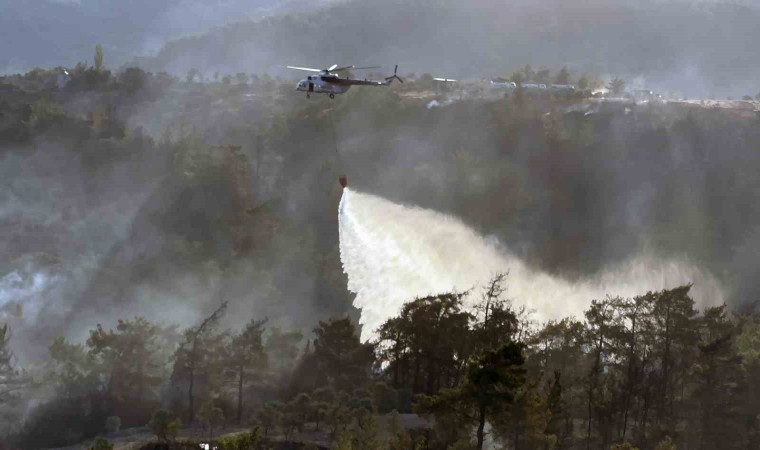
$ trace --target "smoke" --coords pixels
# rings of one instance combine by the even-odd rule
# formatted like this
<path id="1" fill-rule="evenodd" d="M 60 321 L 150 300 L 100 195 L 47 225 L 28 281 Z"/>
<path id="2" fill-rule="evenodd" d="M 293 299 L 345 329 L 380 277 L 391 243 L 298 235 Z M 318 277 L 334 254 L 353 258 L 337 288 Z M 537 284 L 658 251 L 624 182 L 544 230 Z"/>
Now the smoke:
<path id="1" fill-rule="evenodd" d="M 26 312 L 33 316 L 37 315 L 41 305 L 32 300 L 38 298 L 44 294 L 56 280 L 56 276 L 51 277 L 47 274 L 43 272 L 30 272 L 29 267 L 25 267 L 26 270 L 15 270 L 1 277 L 0 278 L 0 309 L 4 314 L 12 317 L 21 318 L 24 313 L 24 305 L 28 305 L 26 308 Z"/>
<path id="2" fill-rule="evenodd" d="M 376 196 L 347 189 L 343 193 L 339 208 L 340 254 L 344 270 L 348 277 L 348 289 L 356 294 L 354 305 L 361 309 L 362 339 L 370 339 L 383 322 L 398 312 L 403 303 L 416 297 L 456 290 L 467 290 L 487 282 L 494 273 L 509 271 L 508 293 L 516 305 L 524 306 L 533 313 L 533 318 L 540 321 L 581 315 L 592 299 L 599 299 L 609 294 L 630 297 L 650 291 L 673 287 L 697 281 L 691 294 L 699 306 L 717 305 L 724 301 L 723 289 L 716 279 L 701 269 L 685 262 L 673 259 L 656 259 L 641 253 L 601 273 L 572 282 L 531 268 L 495 238 L 485 238 L 456 218 L 431 210 L 397 204 Z M 476 288 L 469 297 L 470 302 L 477 293 Z"/>
<path id="3" fill-rule="evenodd" d="M 116 157 L 114 166 L 102 165 L 86 145 L 72 152 L 66 144 L 39 140 L 34 149 L 5 152 L 0 160 L 0 240 L 2 244 L 0 268 L 0 321 L 9 323 L 14 333 L 13 343 L 15 351 L 22 363 L 42 354 L 52 338 L 60 333 L 78 339 L 85 337 L 87 328 L 81 320 L 91 308 L 82 311 L 83 315 L 61 320 L 72 312 L 73 303 L 87 288 L 106 254 L 124 238 L 152 185 L 148 180 L 155 176 L 149 158 L 126 160 Z M 101 148 L 103 154 L 108 148 Z"/>
<path id="4" fill-rule="evenodd" d="M 741 44 L 757 37 L 758 7 L 750 2 L 665 0 L 620 0 L 566 1 L 552 0 L 503 2 L 490 0 L 467 2 L 431 0 L 412 2 L 351 0 L 309 3 L 309 8 L 291 8 L 304 14 L 272 14 L 264 20 L 249 20 L 211 29 L 193 25 L 198 20 L 186 16 L 191 9 L 184 6 L 170 10 L 168 23 L 207 33 L 168 42 L 156 55 L 135 61 L 146 69 L 183 74 L 193 67 L 208 75 L 217 71 L 224 73 L 253 72 L 296 77 L 280 67 L 289 60 L 315 68 L 341 61 L 359 64 L 399 64 L 403 71 L 434 74 L 462 79 L 505 76 L 528 63 L 537 68 L 545 64 L 554 71 L 565 65 L 575 74 L 606 75 L 645 80 L 647 88 L 693 96 L 738 96 L 756 93 L 758 66 L 751 47 Z M 336 30 L 340 30 L 351 39 L 332 39 Z M 220 14 L 215 4 L 213 17 Z"/>

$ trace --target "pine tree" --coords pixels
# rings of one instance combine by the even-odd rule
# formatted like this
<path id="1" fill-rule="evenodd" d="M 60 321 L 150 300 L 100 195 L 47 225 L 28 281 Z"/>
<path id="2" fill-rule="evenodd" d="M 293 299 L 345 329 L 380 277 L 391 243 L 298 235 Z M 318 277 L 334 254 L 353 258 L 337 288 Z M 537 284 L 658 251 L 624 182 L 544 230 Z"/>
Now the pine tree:
<path id="1" fill-rule="evenodd" d="M 104 55 L 103 48 L 99 43 L 95 48 L 94 63 L 94 67 L 97 72 L 103 71 Z"/>
<path id="2" fill-rule="evenodd" d="M 156 396 L 158 387 L 162 381 L 166 356 L 161 351 L 162 342 L 160 328 L 141 317 L 131 320 L 118 320 L 116 330 L 106 330 L 99 324 L 90 334 L 87 343 L 89 355 L 96 359 L 100 367 L 106 394 L 123 399 L 142 401 Z"/>
<path id="3" fill-rule="evenodd" d="M 438 423 L 440 417 L 445 421 L 452 417 L 459 427 L 472 426 L 476 427 L 477 449 L 482 450 L 485 436 L 485 424 L 507 411 L 525 380 L 524 358 L 522 353 L 524 345 L 509 341 L 499 349 L 485 353 L 468 367 L 466 377 L 462 385 L 454 389 L 445 389 L 435 396 L 423 398 L 420 403 L 421 410 L 434 414 Z"/>
<path id="4" fill-rule="evenodd" d="M 195 415 L 196 383 L 202 381 L 207 389 L 213 389 L 216 379 L 221 371 L 220 363 L 224 360 L 224 340 L 226 336 L 224 333 L 218 333 L 215 328 L 228 303 L 224 302 L 198 326 L 186 330 L 183 341 L 175 352 L 172 379 L 174 383 L 187 382 L 187 394 L 190 424 L 194 423 Z"/>
<path id="5" fill-rule="evenodd" d="M 742 365 L 742 358 L 736 352 L 734 324 L 727 318 L 726 307 L 722 306 L 706 309 L 702 321 L 703 338 L 699 346 L 699 355 L 695 369 L 697 381 L 696 397 L 701 411 L 700 423 L 696 424 L 701 433 L 699 441 L 702 450 L 719 448 L 729 450 L 747 448 L 748 428 L 745 419 L 748 415 L 745 407 L 747 386 Z"/>
<path id="6" fill-rule="evenodd" d="M 512 442 L 512 448 L 519 449 L 523 448 L 532 449 L 553 448 L 557 442 L 557 436 L 547 431 L 552 414 L 549 405 L 548 397 L 539 389 L 538 381 L 532 381 L 521 386 L 516 395 L 513 403 L 507 412 L 500 414 L 494 423 L 498 433 L 502 436 L 502 442 Z"/>
<path id="7" fill-rule="evenodd" d="M 11 332 L 9 326 L 6 324 L 0 327 L 0 405 L 9 401 L 13 398 L 16 393 L 26 387 L 27 381 L 18 370 L 15 366 L 15 357 L 9 346 L 10 342 Z"/>
<path id="8" fill-rule="evenodd" d="M 245 388 L 252 382 L 252 378 L 262 371 L 267 366 L 267 356 L 264 349 L 262 336 L 266 320 L 259 321 L 251 320 L 240 333 L 233 336 L 229 343 L 227 351 L 228 360 L 225 364 L 227 372 L 232 376 L 237 392 L 237 410 L 236 417 L 238 424 L 242 424 L 243 408 L 243 396 Z"/>
<path id="9" fill-rule="evenodd" d="M 612 80 L 608 84 L 607 88 L 612 94 L 616 95 L 620 95 L 625 91 L 626 82 L 622 79 L 617 77 Z"/>
<path id="10" fill-rule="evenodd" d="M 336 389 L 349 391 L 362 385 L 367 381 L 370 375 L 371 367 L 374 357 L 372 346 L 362 343 L 351 320 L 347 318 L 333 319 L 326 322 L 320 321 L 318 327 L 314 330 L 316 337 L 314 341 L 314 351 L 313 356 L 319 370 L 325 377 L 328 383 Z"/>

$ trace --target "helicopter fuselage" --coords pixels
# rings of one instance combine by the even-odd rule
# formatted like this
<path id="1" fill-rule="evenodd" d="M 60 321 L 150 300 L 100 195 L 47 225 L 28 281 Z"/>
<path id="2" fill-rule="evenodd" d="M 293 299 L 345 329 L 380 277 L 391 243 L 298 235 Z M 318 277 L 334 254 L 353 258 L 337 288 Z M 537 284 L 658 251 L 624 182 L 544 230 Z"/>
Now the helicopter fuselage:
<path id="1" fill-rule="evenodd" d="M 379 66 L 367 67 L 362 67 L 348 66 L 340 67 L 334 65 L 329 68 L 320 70 L 306 67 L 286 66 L 287 68 L 292 69 L 318 73 L 318 75 L 311 75 L 300 81 L 296 86 L 296 91 L 306 92 L 308 98 L 313 93 L 319 93 L 328 94 L 331 99 L 337 94 L 345 93 L 352 85 L 373 86 L 389 86 L 395 79 L 403 84 L 403 80 L 397 76 L 398 65 L 396 65 L 392 76 L 385 77 L 385 80 L 355 79 L 348 77 L 342 77 L 338 75 L 339 72 L 352 69 L 361 70 L 376 68 Z"/>
<path id="2" fill-rule="evenodd" d="M 329 94 L 332 96 L 344 93 L 353 85 L 345 82 L 349 80 L 332 75 L 320 75 L 322 74 L 309 76 L 298 83 L 296 87 L 296 91 L 304 92 L 308 95 L 314 93 Z"/>

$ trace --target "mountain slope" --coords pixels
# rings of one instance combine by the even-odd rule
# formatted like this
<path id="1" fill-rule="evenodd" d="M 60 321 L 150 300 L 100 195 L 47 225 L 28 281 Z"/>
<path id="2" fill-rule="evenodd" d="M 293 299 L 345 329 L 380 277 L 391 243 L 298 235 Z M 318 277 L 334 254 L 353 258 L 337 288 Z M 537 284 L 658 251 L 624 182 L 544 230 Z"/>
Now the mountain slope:
<path id="1" fill-rule="evenodd" d="M 211 2 L 196 0 L 104 0 L 28 0 L 21 2 L 14 0 L 0 0 L 0 72 L 22 72 L 35 66 L 72 66 L 80 61 L 91 61 L 94 45 L 101 44 L 105 47 L 107 65 L 118 65 L 138 54 L 154 51 L 161 47 L 167 40 L 205 31 L 247 17 L 258 17 L 300 9 L 302 0 L 285 1 L 269 0 L 216 0 Z"/>
<path id="2" fill-rule="evenodd" d="M 677 90 L 693 96 L 754 95 L 760 87 L 755 80 L 760 76 L 760 65 L 749 42 L 760 40 L 760 8 L 739 4 L 644 0 L 639 2 L 623 1 L 560 2 L 555 0 L 538 2 L 516 1 L 507 5 L 486 0 L 465 3 L 448 0 L 424 0 L 415 2 L 355 0 L 312 12 L 237 23 L 202 35 L 170 42 L 155 57 L 138 60 L 146 69 L 184 73 L 192 67 L 206 73 L 264 72 L 282 74 L 283 64 L 306 64 L 319 67 L 335 63 L 357 63 L 400 64 L 404 72 L 428 72 L 455 77 L 478 77 L 507 73 L 527 63 L 554 67 L 567 65 L 576 72 L 644 78 L 650 86 Z"/>

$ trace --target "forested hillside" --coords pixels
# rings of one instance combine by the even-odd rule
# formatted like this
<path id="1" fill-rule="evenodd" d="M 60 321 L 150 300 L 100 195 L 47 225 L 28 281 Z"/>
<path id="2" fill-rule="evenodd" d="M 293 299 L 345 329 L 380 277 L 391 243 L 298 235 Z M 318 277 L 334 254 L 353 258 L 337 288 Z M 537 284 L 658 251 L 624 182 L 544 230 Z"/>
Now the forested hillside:
<path id="1" fill-rule="evenodd" d="M 100 64 L 76 67 L 64 87 L 55 69 L 0 78 L 0 196 L 0 249 L 0 385 L 6 440 L 24 449 L 68 445 L 112 431 L 116 416 L 125 428 L 153 423 L 160 438 L 171 436 L 171 420 L 214 428 L 237 421 L 280 440 L 318 430 L 334 445 L 375 443 L 377 414 L 415 411 L 435 417 L 435 431 L 427 436 L 432 449 L 453 445 L 488 422 L 494 438 L 525 448 L 605 448 L 629 441 L 642 448 L 667 448 L 669 437 L 681 448 L 754 448 L 757 444 L 757 318 L 750 313 L 757 299 L 760 208 L 760 129 L 756 112 L 663 103 L 591 102 L 586 91 L 573 96 L 530 96 L 521 91 L 505 97 L 433 94 L 430 76 L 414 77 L 390 88 L 356 88 L 335 99 L 305 97 L 290 84 L 245 71 L 203 83 L 193 73 L 184 78 L 132 68 L 113 73 Z M 457 216 L 482 234 L 492 236 L 531 266 L 570 281 L 582 280 L 636 254 L 688 260 L 718 280 L 729 305 L 706 309 L 692 300 L 687 286 L 620 300 L 613 291 L 564 321 L 540 325 L 509 302 L 509 276 L 474 309 L 465 308 L 457 292 L 413 300 L 402 311 L 392 312 L 373 343 L 361 343 L 338 251 L 337 212 L 340 174 L 348 174 L 352 188 Z M 412 448 L 409 439 L 425 438 L 395 430 L 396 448 Z"/>
<path id="2" fill-rule="evenodd" d="M 573 279 L 583 278 L 640 251 L 689 260 L 718 277 L 732 302 L 751 305 L 759 291 L 751 257 L 758 250 L 758 190 L 757 119 L 722 110 L 650 104 L 629 111 L 614 105 L 593 114 L 574 112 L 565 99 L 554 102 L 531 98 L 498 101 L 471 99 L 436 108 L 392 90 L 352 90 L 341 99 L 307 101 L 287 84 L 243 74 L 206 85 L 133 69 L 117 74 L 80 67 L 64 90 L 55 89 L 55 72 L 36 72 L 4 79 L 3 135 L 5 273 L 15 273 L 26 281 L 12 282 L 18 296 L 58 298 L 25 305 L 37 320 L 50 321 L 42 333 L 60 333 L 82 313 L 78 306 L 95 305 L 107 312 L 114 304 L 131 314 L 142 306 L 164 310 L 147 297 L 194 306 L 173 311 L 188 319 L 220 288 L 243 304 L 252 294 L 281 307 L 279 297 L 292 298 L 293 305 L 333 313 L 347 310 L 348 302 L 337 253 L 336 207 L 340 194 L 336 175 L 347 172 L 354 187 L 395 200 L 453 214 L 487 235 L 493 235 L 532 266 Z M 214 287 L 210 293 L 194 284 L 200 273 L 210 277 L 201 284 Z M 269 269 L 263 279 L 250 278 L 261 263 Z M 35 278 L 43 266 L 47 277 Z M 408 83 L 398 89 L 416 89 Z"/>
<path id="3" fill-rule="evenodd" d="M 693 97 L 754 95 L 760 68 L 752 48 L 744 43 L 760 39 L 760 11 L 750 3 L 722 2 L 597 0 L 593 1 L 513 1 L 508 3 L 485 0 L 465 3 L 451 0 L 385 1 L 353 0 L 322 9 L 299 10 L 299 13 L 233 24 L 202 35 L 170 42 L 154 57 L 140 60 L 140 65 L 149 70 L 163 70 L 182 73 L 194 68 L 209 76 L 215 73 L 258 72 L 283 73 L 282 66 L 289 64 L 323 67 L 336 63 L 400 65 L 403 72 L 429 73 L 453 78 L 495 76 L 509 73 L 527 63 L 559 69 L 558 65 L 567 65 L 576 72 L 622 75 L 629 79 L 639 78 L 649 88 L 677 92 Z"/>

